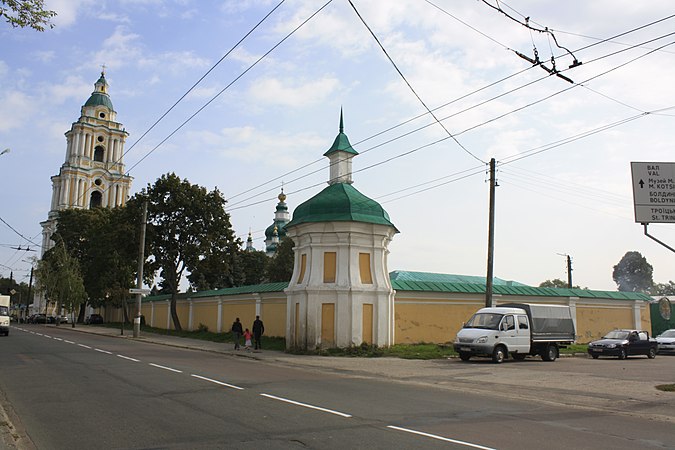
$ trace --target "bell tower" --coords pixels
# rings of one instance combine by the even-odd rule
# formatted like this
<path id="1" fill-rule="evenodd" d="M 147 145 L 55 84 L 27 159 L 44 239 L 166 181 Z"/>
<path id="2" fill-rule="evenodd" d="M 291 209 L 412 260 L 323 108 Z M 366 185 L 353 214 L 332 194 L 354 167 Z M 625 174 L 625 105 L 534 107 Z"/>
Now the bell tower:
<path id="1" fill-rule="evenodd" d="M 109 87 L 103 70 L 94 85 L 94 90 L 81 109 L 80 117 L 65 134 L 67 143 L 65 158 L 58 175 L 52 176 L 52 198 L 47 220 L 41 223 L 43 233 L 41 256 L 54 245 L 50 237 L 55 232 L 58 211 L 70 208 L 86 209 L 100 207 L 107 207 L 111 208 L 124 205 L 129 194 L 132 178 L 125 174 L 123 159 L 125 141 L 128 135 L 122 124 L 116 121 L 117 117 L 108 92 Z"/>

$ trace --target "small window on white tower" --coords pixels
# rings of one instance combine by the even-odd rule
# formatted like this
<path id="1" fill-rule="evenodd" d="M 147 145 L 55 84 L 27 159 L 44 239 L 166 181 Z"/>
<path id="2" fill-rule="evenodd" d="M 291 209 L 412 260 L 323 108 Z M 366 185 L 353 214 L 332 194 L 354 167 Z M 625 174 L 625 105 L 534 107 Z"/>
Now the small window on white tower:
<path id="1" fill-rule="evenodd" d="M 90 197 L 90 209 L 92 209 L 97 208 L 102 206 L 102 196 L 101 192 L 97 191 L 93 191 Z"/>
<path id="2" fill-rule="evenodd" d="M 99 116 L 102 120 L 103 119 L 106 117 L 105 113 L 101 112 L 100 114 L 99 112 Z"/>

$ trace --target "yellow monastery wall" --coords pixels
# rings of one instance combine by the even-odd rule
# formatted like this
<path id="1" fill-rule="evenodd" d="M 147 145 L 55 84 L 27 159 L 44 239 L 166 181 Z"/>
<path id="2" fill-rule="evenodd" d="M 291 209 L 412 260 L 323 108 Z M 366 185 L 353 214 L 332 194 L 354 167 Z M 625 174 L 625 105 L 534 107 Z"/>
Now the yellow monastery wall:
<path id="1" fill-rule="evenodd" d="M 217 332 L 218 319 L 217 315 L 218 309 L 218 302 L 211 299 L 207 300 L 197 300 L 193 301 L 193 318 L 191 326 L 192 330 L 197 330 L 201 324 L 207 327 L 210 332 Z"/>
<path id="2" fill-rule="evenodd" d="M 264 323 L 266 336 L 285 336 L 286 328 L 286 300 L 285 296 L 281 298 L 264 299 L 261 306 L 261 319 Z"/>
<path id="3" fill-rule="evenodd" d="M 633 328 L 633 307 L 632 302 L 624 305 L 591 305 L 577 304 L 576 310 L 577 314 L 577 334 L 579 343 L 586 343 L 603 336 L 609 331 L 619 328 Z M 648 318 L 649 313 L 645 312 Z"/>

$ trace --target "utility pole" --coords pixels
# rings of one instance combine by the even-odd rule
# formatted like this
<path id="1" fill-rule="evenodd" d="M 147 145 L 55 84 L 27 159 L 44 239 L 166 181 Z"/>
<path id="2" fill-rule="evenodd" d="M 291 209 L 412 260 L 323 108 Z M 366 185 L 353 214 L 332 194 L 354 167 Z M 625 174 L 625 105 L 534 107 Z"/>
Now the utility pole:
<path id="1" fill-rule="evenodd" d="M 572 288 L 573 287 L 572 276 L 572 264 L 570 255 L 566 255 L 567 264 L 568 284 L 568 288 Z"/>
<path id="2" fill-rule="evenodd" d="M 494 245 L 494 229 L 495 207 L 495 196 L 496 178 L 495 174 L 496 170 L 496 162 L 493 157 L 490 161 L 490 186 L 489 209 L 488 240 L 487 266 L 485 307 L 493 307 L 493 275 Z"/>
<path id="3" fill-rule="evenodd" d="M 147 201 L 145 201 L 143 207 L 140 239 L 139 246 L 139 255 L 137 275 L 137 288 L 140 292 L 142 288 L 144 259 L 145 261 L 144 253 L 147 215 Z M 138 338 L 140 334 L 141 316 L 141 305 L 142 293 L 138 292 L 136 295 L 136 316 L 134 319 L 133 338 Z"/>
<path id="4" fill-rule="evenodd" d="M 29 302 L 32 297 L 31 296 L 32 285 L 33 277 L 33 272 L 34 268 L 31 264 L 30 279 L 29 277 L 28 293 L 26 301 L 26 307 L 25 312 L 24 323 L 27 321 L 28 317 Z"/>

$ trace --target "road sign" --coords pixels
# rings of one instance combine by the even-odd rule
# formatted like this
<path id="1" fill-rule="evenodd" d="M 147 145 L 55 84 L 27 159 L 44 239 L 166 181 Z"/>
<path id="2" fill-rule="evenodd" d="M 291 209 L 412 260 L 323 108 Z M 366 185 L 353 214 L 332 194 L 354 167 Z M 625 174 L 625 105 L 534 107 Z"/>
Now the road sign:
<path id="1" fill-rule="evenodd" d="M 639 223 L 675 223 L 675 162 L 631 162 L 631 166 L 635 215 L 635 221 Z"/>
<path id="2" fill-rule="evenodd" d="M 152 291 L 149 289 L 144 289 L 133 288 L 129 289 L 129 291 L 130 294 L 137 294 L 146 295 L 150 293 Z"/>

